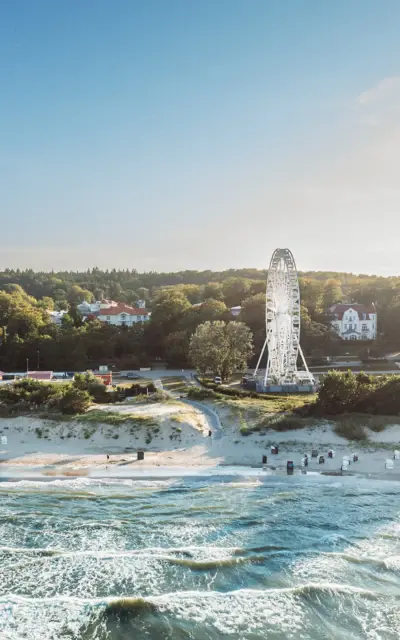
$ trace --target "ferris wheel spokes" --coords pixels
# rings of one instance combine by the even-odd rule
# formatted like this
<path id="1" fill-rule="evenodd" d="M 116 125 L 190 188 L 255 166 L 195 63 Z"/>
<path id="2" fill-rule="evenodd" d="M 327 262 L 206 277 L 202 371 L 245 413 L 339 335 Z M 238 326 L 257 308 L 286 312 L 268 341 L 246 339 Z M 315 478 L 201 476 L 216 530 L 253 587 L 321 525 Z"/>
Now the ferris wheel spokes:
<path id="1" fill-rule="evenodd" d="M 289 249 L 276 249 L 272 256 L 268 272 L 266 292 L 266 338 L 254 373 L 255 377 L 260 366 L 265 350 L 268 346 L 268 357 L 264 379 L 264 386 L 292 384 L 298 380 L 297 361 L 299 355 L 301 356 L 309 382 L 313 385 L 314 381 L 309 371 L 300 346 L 300 296 L 297 272 L 293 256 Z"/>

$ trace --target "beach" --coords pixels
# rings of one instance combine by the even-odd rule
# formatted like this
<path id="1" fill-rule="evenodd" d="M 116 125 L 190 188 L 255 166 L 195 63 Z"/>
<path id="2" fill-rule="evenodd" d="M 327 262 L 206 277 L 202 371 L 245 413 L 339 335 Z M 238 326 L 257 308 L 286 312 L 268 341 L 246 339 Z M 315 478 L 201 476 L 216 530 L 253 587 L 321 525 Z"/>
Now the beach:
<path id="1" fill-rule="evenodd" d="M 0 477 L 37 475 L 50 476 L 107 476 L 114 475 L 129 477 L 152 473 L 178 474 L 230 467 L 247 467 L 271 474 L 286 474 L 287 461 L 293 461 L 295 473 L 341 473 L 342 457 L 358 454 L 358 461 L 350 464 L 346 473 L 400 479 L 400 461 L 394 460 L 394 469 L 386 470 L 385 463 L 388 458 L 393 459 L 394 450 L 400 447 L 400 425 L 392 425 L 380 432 L 368 431 L 368 441 L 350 442 L 335 433 L 332 424 L 323 421 L 318 425 L 285 431 L 268 430 L 266 434 L 242 435 L 239 424 L 221 409 L 216 410 L 210 406 L 190 406 L 184 403 L 148 405 L 134 408 L 128 406 L 118 407 L 116 413 L 134 415 L 139 423 L 123 422 L 116 425 L 94 421 L 81 423 L 76 421 L 58 422 L 31 416 L 0 419 L 0 435 L 7 437 L 7 445 L 0 445 Z M 308 466 L 304 469 L 300 461 L 308 453 Z M 115 412 L 115 407 L 104 406 L 101 411 Z M 144 452 L 144 460 L 138 460 L 136 454 L 139 450 Z M 271 454 L 271 447 L 278 445 L 278 455 Z M 333 458 L 328 457 L 328 450 L 333 450 Z M 312 457 L 312 449 L 318 452 L 317 457 Z M 267 456 L 267 463 L 263 465 L 263 456 Z M 324 462 L 318 460 L 322 454 Z"/>

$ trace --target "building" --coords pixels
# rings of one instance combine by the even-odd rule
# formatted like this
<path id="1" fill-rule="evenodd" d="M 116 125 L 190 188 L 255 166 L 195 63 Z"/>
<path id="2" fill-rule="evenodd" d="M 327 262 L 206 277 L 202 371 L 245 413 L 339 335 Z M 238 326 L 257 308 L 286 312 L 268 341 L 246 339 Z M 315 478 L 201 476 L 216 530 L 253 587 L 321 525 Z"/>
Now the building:
<path id="1" fill-rule="evenodd" d="M 332 327 L 341 338 L 347 340 L 375 340 L 377 335 L 377 313 L 374 303 L 368 306 L 356 303 L 348 304 L 338 303 L 329 308 L 328 312 L 331 317 L 331 321 Z"/>
<path id="2" fill-rule="evenodd" d="M 65 310 L 57 311 L 48 310 L 49 317 L 51 322 L 61 327 L 63 316 L 69 313 Z"/>
<path id="3" fill-rule="evenodd" d="M 36 380 L 43 381 L 51 381 L 53 376 L 53 372 L 51 371 L 29 371 L 26 373 L 26 377 L 29 378 Z"/>
<path id="4" fill-rule="evenodd" d="M 239 316 L 239 315 L 241 311 L 241 306 L 235 306 L 230 308 L 231 315 L 235 317 Z"/>
<path id="5" fill-rule="evenodd" d="M 90 315 L 98 315 L 100 308 L 101 303 L 112 303 L 108 301 L 97 301 L 93 303 L 89 303 L 84 301 L 77 306 L 77 311 L 81 314 L 84 319 Z"/>
<path id="6" fill-rule="evenodd" d="M 149 320 L 151 315 L 149 311 L 145 309 L 144 302 L 139 301 L 137 307 L 132 307 L 124 303 L 118 303 L 114 302 L 107 304 L 102 302 L 97 316 L 99 320 L 117 326 L 131 326 L 139 322 L 145 322 Z"/>
<path id="7" fill-rule="evenodd" d="M 110 300 L 104 300 L 93 303 L 83 302 L 76 306 L 84 321 L 89 317 L 94 317 L 104 322 L 117 326 L 131 326 L 138 322 L 144 322 L 150 320 L 151 312 L 145 308 L 145 301 L 139 300 L 136 307 Z"/>

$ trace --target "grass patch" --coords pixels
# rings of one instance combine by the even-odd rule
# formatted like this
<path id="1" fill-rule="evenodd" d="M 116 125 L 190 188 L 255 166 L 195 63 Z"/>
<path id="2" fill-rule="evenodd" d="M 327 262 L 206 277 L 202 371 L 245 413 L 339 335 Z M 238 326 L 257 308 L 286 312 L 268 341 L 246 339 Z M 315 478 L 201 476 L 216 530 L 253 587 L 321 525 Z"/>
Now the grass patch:
<path id="1" fill-rule="evenodd" d="M 334 432 L 350 440 L 368 440 L 368 434 L 366 428 L 377 433 L 384 431 L 388 426 L 400 424 L 400 417 L 394 416 L 383 416 L 367 414 L 350 413 L 330 418 L 334 425 Z"/>
<path id="2" fill-rule="evenodd" d="M 218 402 L 223 405 L 232 407 L 236 406 L 243 410 L 255 409 L 259 412 L 273 414 L 291 412 L 302 408 L 306 408 L 310 405 L 314 403 L 317 396 L 313 394 L 304 394 L 292 395 L 288 394 L 282 395 L 272 395 L 266 394 L 265 398 L 251 398 L 231 397 L 223 396 L 218 394 Z"/>
<path id="3" fill-rule="evenodd" d="M 251 423 L 241 422 L 240 431 L 241 435 L 248 435 L 252 433 L 256 433 L 265 434 L 269 431 L 285 431 L 303 429 L 314 425 L 316 422 L 308 418 L 301 417 L 294 415 L 271 415 L 263 417 L 261 420 Z"/>
<path id="4" fill-rule="evenodd" d="M 171 377 L 162 378 L 161 381 L 164 389 L 169 392 L 179 393 L 180 392 L 186 392 L 187 388 L 186 381 L 185 377 L 181 376 L 169 376 Z"/>
<path id="5" fill-rule="evenodd" d="M 97 410 L 93 410 L 86 413 L 72 417 L 73 421 L 88 423 L 102 423 L 117 426 L 129 423 L 133 423 L 137 426 L 155 426 L 158 424 L 152 417 L 135 414 L 125 413 L 124 414 Z"/>
<path id="6" fill-rule="evenodd" d="M 344 417 L 336 418 L 334 425 L 334 430 L 336 434 L 349 440 L 356 441 L 364 441 L 368 440 L 367 433 L 365 427 L 356 420 L 351 417 L 342 416 Z"/>

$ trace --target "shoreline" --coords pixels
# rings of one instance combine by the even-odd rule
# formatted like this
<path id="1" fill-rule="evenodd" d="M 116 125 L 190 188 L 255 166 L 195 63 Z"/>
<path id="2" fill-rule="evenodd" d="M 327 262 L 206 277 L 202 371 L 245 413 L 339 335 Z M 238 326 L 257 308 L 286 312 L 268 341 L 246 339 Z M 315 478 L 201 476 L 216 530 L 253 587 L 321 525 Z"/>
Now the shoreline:
<path id="1" fill-rule="evenodd" d="M 200 407 L 182 405 L 159 405 L 149 414 L 140 413 L 140 422 L 114 425 L 103 423 L 90 424 L 74 421 L 57 423 L 32 416 L 9 419 L 0 418 L 0 434 L 7 441 L 0 445 L 0 482 L 4 484 L 9 479 L 29 479 L 47 481 L 85 478 L 96 479 L 148 479 L 153 478 L 239 476 L 266 478 L 287 476 L 286 464 L 290 459 L 294 466 L 294 476 L 358 477 L 400 480 L 400 460 L 394 460 L 394 449 L 400 449 L 400 425 L 391 425 L 381 432 L 368 431 L 368 441 L 352 442 L 337 434 L 331 424 L 322 421 L 319 425 L 311 424 L 299 429 L 247 434 L 241 433 L 241 423 L 230 413 L 219 410 L 218 428 L 211 431 L 215 417 L 210 416 Z M 342 457 L 354 454 L 358 453 L 358 460 L 341 474 Z M 301 461 L 306 452 L 309 458 L 309 466 L 302 470 Z M 386 469 L 386 459 L 394 461 L 394 469 Z M 137 460 L 137 450 L 144 450 L 144 460 Z M 279 446 L 278 454 L 271 454 L 271 446 Z M 328 458 L 329 449 L 336 451 L 334 457 Z M 319 464 L 319 455 L 325 456 L 324 463 Z M 317 458 L 310 455 L 315 448 L 318 452 Z M 264 456 L 268 456 L 266 465 L 261 464 Z"/>
<path id="2" fill-rule="evenodd" d="M 294 472 L 288 474 L 284 466 L 276 467 L 249 466 L 228 464 L 214 467 L 163 467 L 145 466 L 139 469 L 127 469 L 123 472 L 116 468 L 108 470 L 94 467 L 87 469 L 83 472 L 79 470 L 62 473 L 60 469 L 54 469 L 54 473 L 49 473 L 47 467 L 0 467 L 0 486 L 12 482 L 39 482 L 43 483 L 77 481 L 124 481 L 128 480 L 137 481 L 150 481 L 174 479 L 180 478 L 189 480 L 226 479 L 232 478 L 258 481 L 267 480 L 275 480 L 280 481 L 285 478 L 323 479 L 327 481 L 349 479 L 400 481 L 400 468 L 389 470 L 365 472 L 357 469 L 343 472 L 335 470 L 328 471 L 295 467 Z"/>

